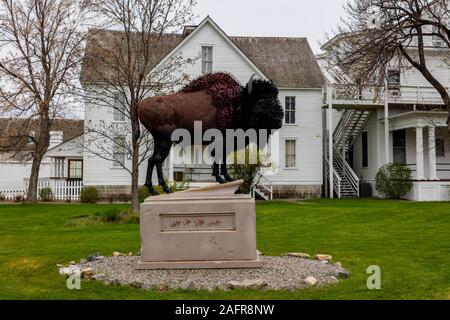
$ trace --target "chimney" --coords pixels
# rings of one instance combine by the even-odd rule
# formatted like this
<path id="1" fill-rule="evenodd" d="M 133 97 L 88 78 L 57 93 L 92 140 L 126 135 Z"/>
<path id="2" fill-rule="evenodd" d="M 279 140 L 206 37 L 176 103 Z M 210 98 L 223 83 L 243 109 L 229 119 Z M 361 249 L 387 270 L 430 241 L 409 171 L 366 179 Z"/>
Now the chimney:
<path id="1" fill-rule="evenodd" d="M 53 148 L 63 143 L 63 132 L 61 131 L 51 131 L 50 134 L 50 140 L 49 149 Z"/>
<path id="2" fill-rule="evenodd" d="M 197 28 L 197 25 L 186 25 L 188 26 L 184 26 L 183 35 L 183 37 L 186 37 L 193 31 Z"/>

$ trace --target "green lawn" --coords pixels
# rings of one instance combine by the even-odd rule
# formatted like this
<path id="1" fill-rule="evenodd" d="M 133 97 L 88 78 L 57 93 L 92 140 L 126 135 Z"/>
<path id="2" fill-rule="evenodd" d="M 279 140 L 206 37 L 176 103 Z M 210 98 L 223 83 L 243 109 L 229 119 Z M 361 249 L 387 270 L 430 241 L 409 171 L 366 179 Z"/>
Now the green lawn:
<path id="1" fill-rule="evenodd" d="M 450 299 L 450 203 L 418 203 L 398 201 L 370 200 L 339 200 L 331 201 L 326 199 L 299 203 L 274 202 L 257 204 L 258 249 L 267 255 L 281 255 L 288 252 L 326 253 L 330 254 L 352 272 L 352 277 L 332 287 L 294 292 L 257 292 L 253 291 L 213 292 L 151 292 L 125 287 L 109 287 L 97 282 L 82 282 L 81 291 L 69 291 L 64 280 L 57 272 L 56 264 L 84 258 L 95 251 L 108 256 L 114 251 L 135 252 L 140 248 L 138 225 L 77 225 L 70 222 L 73 218 L 109 209 L 112 205 L 0 205 L 0 299 Z M 371 265 L 379 265 L 382 270 L 382 290 L 371 291 L 366 288 L 366 268 Z"/>

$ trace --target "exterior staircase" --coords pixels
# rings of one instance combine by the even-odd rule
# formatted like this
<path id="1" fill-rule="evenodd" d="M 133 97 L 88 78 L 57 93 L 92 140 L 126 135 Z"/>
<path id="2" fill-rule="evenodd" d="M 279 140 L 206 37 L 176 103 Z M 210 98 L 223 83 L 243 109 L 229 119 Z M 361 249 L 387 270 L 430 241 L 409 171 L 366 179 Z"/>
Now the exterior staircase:
<path id="1" fill-rule="evenodd" d="M 345 153 L 351 149 L 367 123 L 373 111 L 369 110 L 347 109 L 344 112 L 338 125 L 335 130 L 333 137 L 333 188 L 336 195 L 340 198 L 359 197 L 360 195 L 360 180 L 346 160 L 345 157 Z M 326 178 L 329 184 L 329 164 L 328 147 L 325 153 L 325 170 Z"/>
<path id="2" fill-rule="evenodd" d="M 334 140 L 334 144 L 341 153 L 344 147 L 345 148 L 345 152 L 349 151 L 358 138 L 373 112 L 372 110 L 347 109 L 344 112 L 338 125 L 335 130 L 333 138 Z"/>
<path id="3" fill-rule="evenodd" d="M 251 194 L 254 199 L 258 199 L 257 198 L 261 199 L 265 201 L 269 201 L 273 200 L 273 187 L 269 180 L 263 176 L 262 176 L 260 180 L 257 185 L 253 188 Z"/>

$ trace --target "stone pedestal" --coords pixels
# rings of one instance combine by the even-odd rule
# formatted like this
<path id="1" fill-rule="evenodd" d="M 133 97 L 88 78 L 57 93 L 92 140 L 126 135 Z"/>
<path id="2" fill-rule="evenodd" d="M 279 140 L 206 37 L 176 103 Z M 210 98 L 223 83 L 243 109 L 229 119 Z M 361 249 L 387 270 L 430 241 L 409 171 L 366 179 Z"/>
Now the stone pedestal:
<path id="1" fill-rule="evenodd" d="M 141 261 L 138 265 L 138 269 L 199 269 L 222 268 L 254 268 L 261 267 L 262 263 L 259 259 L 256 246 L 256 225 L 255 202 L 250 196 L 234 194 L 243 181 L 239 181 L 222 185 L 217 185 L 200 189 L 192 189 L 174 194 L 148 198 L 141 208 Z"/>

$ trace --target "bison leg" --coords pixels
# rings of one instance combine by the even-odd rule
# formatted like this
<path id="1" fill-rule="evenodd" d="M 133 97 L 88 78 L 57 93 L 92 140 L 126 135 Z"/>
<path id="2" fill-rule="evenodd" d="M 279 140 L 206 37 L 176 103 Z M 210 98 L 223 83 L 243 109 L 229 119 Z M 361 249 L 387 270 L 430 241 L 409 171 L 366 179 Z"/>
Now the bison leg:
<path id="1" fill-rule="evenodd" d="M 161 141 L 160 140 L 159 151 L 159 155 L 158 160 L 156 163 L 157 172 L 159 185 L 160 185 L 165 193 L 169 194 L 173 192 L 167 185 L 163 172 L 163 163 L 168 156 L 170 152 L 172 145 L 170 138 L 169 139 L 165 139 Z"/>
<path id="2" fill-rule="evenodd" d="M 232 182 L 236 180 L 234 178 L 230 176 L 228 170 L 227 165 L 226 163 L 221 165 L 221 174 L 225 179 L 228 182 Z"/>
<path id="3" fill-rule="evenodd" d="M 220 173 L 219 166 L 216 162 L 214 162 L 213 167 L 213 171 L 212 176 L 216 178 L 216 181 L 221 184 L 223 184 L 227 183 L 227 181 L 221 177 Z"/>
<path id="4" fill-rule="evenodd" d="M 156 161 L 158 150 L 155 149 L 153 156 L 148 160 L 148 165 L 146 179 L 145 188 L 146 186 L 148 190 L 150 195 L 155 196 L 160 194 L 154 189 L 152 181 L 153 172 Z"/>

